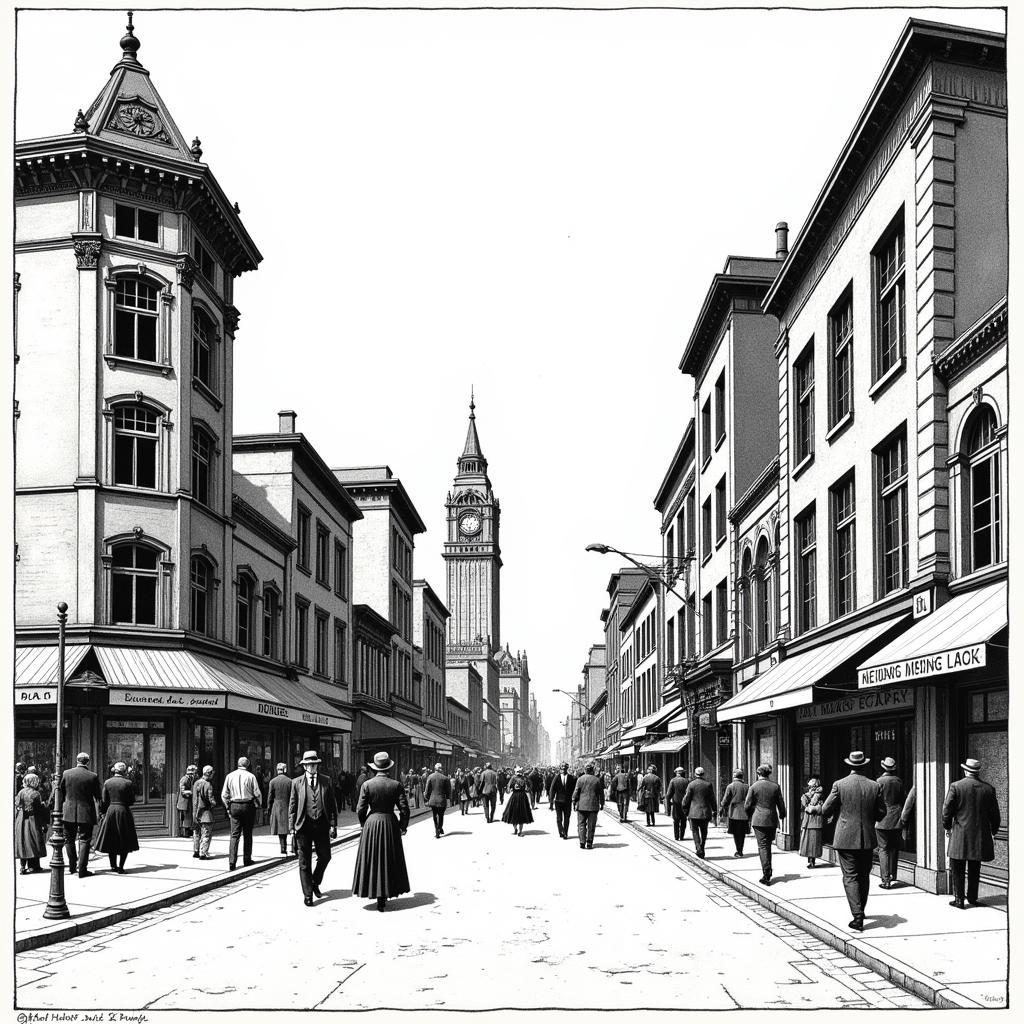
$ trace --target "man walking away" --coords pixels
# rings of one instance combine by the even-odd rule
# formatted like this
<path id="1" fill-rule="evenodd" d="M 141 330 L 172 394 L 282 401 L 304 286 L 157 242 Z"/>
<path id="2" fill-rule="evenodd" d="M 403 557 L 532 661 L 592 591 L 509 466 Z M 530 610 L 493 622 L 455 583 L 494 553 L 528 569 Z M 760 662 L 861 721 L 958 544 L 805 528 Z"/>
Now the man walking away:
<path id="1" fill-rule="evenodd" d="M 289 805 L 289 829 L 296 838 L 300 882 L 306 907 L 313 905 L 313 896 L 321 897 L 320 885 L 331 858 L 330 840 L 337 837 L 337 808 L 332 786 L 327 778 L 319 775 L 318 768 L 321 761 L 316 751 L 304 752 L 302 763 L 304 774 L 291 782 Z M 315 847 L 317 861 L 316 869 L 311 871 L 312 853 Z"/>
<path id="2" fill-rule="evenodd" d="M 93 876 L 93 872 L 87 870 L 93 829 L 97 821 L 97 810 L 102 794 L 98 775 L 88 768 L 90 760 L 89 755 L 83 752 L 76 756 L 76 767 L 63 772 L 57 787 L 57 799 L 61 800 L 63 809 L 66 851 L 70 873 L 81 878 Z M 76 835 L 78 840 L 76 854 Z"/>
<path id="3" fill-rule="evenodd" d="M 359 796 L 363 785 L 369 777 L 367 772 L 364 767 L 357 775 L 351 796 L 351 811 L 355 813 Z"/>
<path id="4" fill-rule="evenodd" d="M 569 772 L 568 762 L 563 762 L 560 767 L 560 771 L 553 776 L 548 791 L 548 797 L 549 807 L 556 813 L 556 822 L 559 834 L 562 839 L 569 839 L 568 835 L 571 819 L 572 804 L 577 781 L 576 777 Z"/>
<path id="5" fill-rule="evenodd" d="M 750 788 L 744 800 L 744 807 L 756 837 L 762 870 L 761 884 L 770 885 L 772 873 L 772 847 L 780 821 L 786 818 L 786 809 L 780 787 L 774 782 L 770 780 L 771 768 L 765 764 L 757 768 L 757 780 Z"/>
<path id="6" fill-rule="evenodd" d="M 531 807 L 535 810 L 543 787 L 543 779 L 538 767 L 534 766 L 531 772 L 529 780 L 530 784 Z"/>
<path id="7" fill-rule="evenodd" d="M 185 775 L 179 780 L 176 807 L 178 817 L 179 833 L 184 837 L 191 837 L 193 828 L 192 797 L 192 791 L 198 772 L 197 766 L 191 764 L 186 767 Z"/>
<path id="8" fill-rule="evenodd" d="M 254 863 L 252 856 L 253 832 L 257 811 L 261 804 L 261 794 L 256 777 L 249 769 L 249 759 L 241 756 L 237 761 L 238 768 L 226 776 L 221 795 L 231 821 L 228 861 L 229 870 L 234 870 L 236 866 L 239 838 L 243 839 L 243 865 L 247 866 Z"/>
<path id="9" fill-rule="evenodd" d="M 270 833 L 279 837 L 281 855 L 287 855 L 288 851 L 287 844 L 290 831 L 289 812 L 292 781 L 287 775 L 287 765 L 279 762 L 276 766 L 277 775 L 271 781 L 268 788 L 268 804 Z"/>
<path id="10" fill-rule="evenodd" d="M 193 834 L 193 857 L 202 860 L 209 860 L 209 849 L 212 836 L 213 814 L 216 798 L 211 781 L 214 774 L 214 768 L 208 765 L 203 768 L 202 773 L 193 785 L 192 798 L 192 807 L 194 819 Z"/>
<path id="11" fill-rule="evenodd" d="M 891 757 L 884 757 L 880 763 L 883 773 L 877 780 L 878 787 L 885 805 L 885 814 L 875 827 L 879 853 L 880 889 L 890 889 L 896 881 L 901 835 L 900 819 L 906 796 L 905 784 L 896 774 L 896 761 Z"/>
<path id="12" fill-rule="evenodd" d="M 505 768 L 501 766 L 497 773 L 497 785 L 500 802 L 503 807 L 505 793 L 508 787 L 508 774 Z"/>
<path id="13" fill-rule="evenodd" d="M 711 784 L 704 777 L 704 767 L 697 767 L 694 772 L 695 777 L 686 788 L 681 809 L 685 818 L 689 820 L 697 857 L 705 860 L 705 847 L 709 821 L 714 817 L 716 805 L 715 793 Z"/>
<path id="14" fill-rule="evenodd" d="M 666 811 L 672 815 L 674 840 L 681 841 L 685 835 L 686 818 L 683 808 L 683 801 L 687 790 L 688 784 L 685 778 L 685 770 L 681 767 L 675 767 L 673 777 L 669 782 L 665 793 Z"/>
<path id="15" fill-rule="evenodd" d="M 615 800 L 620 817 L 620 822 L 628 822 L 628 810 L 630 801 L 631 781 L 630 775 L 624 770 L 624 766 L 620 764 L 611 779 L 609 787 L 609 798 Z"/>
<path id="16" fill-rule="evenodd" d="M 487 823 L 493 822 L 497 799 L 497 773 L 493 770 L 491 762 L 487 762 L 485 768 L 480 777 L 480 788 L 484 803 L 485 815 Z"/>
<path id="17" fill-rule="evenodd" d="M 452 794 L 452 786 L 451 781 L 442 771 L 442 765 L 438 762 L 434 767 L 434 772 L 427 777 L 424 789 L 424 793 L 427 805 L 431 809 L 435 830 L 435 837 L 440 838 L 444 833 L 444 822 L 446 809 Z"/>
<path id="18" fill-rule="evenodd" d="M 992 786 L 978 777 L 982 764 L 978 759 L 967 758 L 961 767 L 966 774 L 964 778 L 953 783 L 946 794 L 942 810 L 943 826 L 949 841 L 948 850 L 954 893 L 950 906 L 963 910 L 965 900 L 973 906 L 978 906 L 980 870 L 981 863 L 994 860 L 994 837 L 999 831 L 1001 820 L 996 793 Z"/>
<path id="19" fill-rule="evenodd" d="M 655 815 L 660 805 L 661 797 L 662 782 L 656 771 L 655 767 L 652 763 L 638 785 L 638 793 L 637 798 L 638 806 L 644 809 L 646 816 L 646 826 L 655 826 Z"/>
<path id="20" fill-rule="evenodd" d="M 864 775 L 870 761 L 862 751 L 853 751 L 844 761 L 851 769 L 850 774 L 835 783 L 822 808 L 823 820 L 838 816 L 832 845 L 839 858 L 845 890 L 852 917 L 848 927 L 858 931 L 863 930 L 870 875 L 876 842 L 875 823 L 883 819 L 886 809 L 878 784 Z"/>
<path id="21" fill-rule="evenodd" d="M 737 769 L 733 774 L 733 780 L 726 789 L 721 803 L 720 812 L 726 818 L 728 831 L 733 837 L 735 848 L 734 858 L 741 858 L 746 836 L 750 834 L 750 824 L 744 803 L 749 788 L 744 781 L 744 773 Z"/>
<path id="22" fill-rule="evenodd" d="M 577 779 L 573 792 L 572 803 L 577 812 L 580 848 L 592 849 L 598 811 L 602 809 L 604 804 L 604 783 L 594 775 L 595 767 L 594 762 L 589 762 L 585 765 L 584 774 Z"/>

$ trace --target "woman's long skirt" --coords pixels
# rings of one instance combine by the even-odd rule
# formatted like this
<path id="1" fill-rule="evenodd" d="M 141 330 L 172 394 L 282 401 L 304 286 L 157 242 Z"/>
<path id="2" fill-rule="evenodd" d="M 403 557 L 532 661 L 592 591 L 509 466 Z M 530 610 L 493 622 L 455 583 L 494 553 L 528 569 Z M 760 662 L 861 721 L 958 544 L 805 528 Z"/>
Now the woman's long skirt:
<path id="1" fill-rule="evenodd" d="M 363 826 L 354 871 L 353 896 L 376 898 L 397 896 L 411 891 L 407 871 L 399 822 L 393 813 L 378 812 L 369 814 Z"/>
<path id="2" fill-rule="evenodd" d="M 530 800 L 526 790 L 514 790 L 502 814 L 502 821 L 508 824 L 518 825 L 530 823 L 534 821 L 530 805 Z"/>
<path id="3" fill-rule="evenodd" d="M 111 803 L 104 814 L 96 834 L 95 847 L 97 851 L 109 854 L 123 855 L 140 850 L 133 816 L 129 806 Z"/>
<path id="4" fill-rule="evenodd" d="M 823 847 L 822 834 L 822 828 L 814 828 L 804 827 L 801 832 L 801 836 L 799 848 L 799 855 L 803 857 L 814 858 L 818 858 L 822 856 Z"/>
<path id="5" fill-rule="evenodd" d="M 25 815 L 20 807 L 15 816 L 14 843 L 14 856 L 22 860 L 35 860 L 47 856 L 47 849 L 45 843 L 45 830 L 34 815 Z"/>

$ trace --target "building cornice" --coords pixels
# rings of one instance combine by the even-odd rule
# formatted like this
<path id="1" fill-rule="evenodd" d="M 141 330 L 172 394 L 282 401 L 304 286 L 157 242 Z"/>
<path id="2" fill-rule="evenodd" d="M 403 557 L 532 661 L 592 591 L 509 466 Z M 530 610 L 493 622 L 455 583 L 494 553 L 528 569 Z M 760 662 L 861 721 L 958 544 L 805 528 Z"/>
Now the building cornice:
<path id="1" fill-rule="evenodd" d="M 281 530 L 237 494 L 232 494 L 232 512 L 235 519 L 239 524 L 243 524 L 273 545 L 276 549 L 286 554 L 293 550 L 297 547 L 297 541 L 288 534 Z"/>
<path id="2" fill-rule="evenodd" d="M 664 515 L 666 503 L 670 500 L 672 493 L 676 490 L 679 479 L 684 472 L 688 462 L 692 462 L 695 456 L 694 440 L 695 426 L 693 417 L 691 416 L 654 499 L 654 507 Z M 686 458 L 688 451 L 690 459 Z"/>
<path id="3" fill-rule="evenodd" d="M 728 513 L 728 518 L 731 523 L 735 524 L 741 521 L 755 504 L 770 492 L 772 486 L 777 485 L 779 476 L 779 461 L 777 457 L 770 463 L 765 468 L 737 501 Z"/>
<path id="4" fill-rule="evenodd" d="M 394 509 L 412 535 L 425 533 L 427 528 L 417 511 L 401 481 L 396 478 L 373 480 L 345 480 L 345 469 L 332 469 L 333 475 L 352 496 L 356 504 L 373 498 L 386 499 L 389 506 Z"/>
<path id="5" fill-rule="evenodd" d="M 942 379 L 949 382 L 962 374 L 988 351 L 1008 339 L 1008 299 L 1004 296 L 977 321 L 935 358 L 935 369 Z"/>

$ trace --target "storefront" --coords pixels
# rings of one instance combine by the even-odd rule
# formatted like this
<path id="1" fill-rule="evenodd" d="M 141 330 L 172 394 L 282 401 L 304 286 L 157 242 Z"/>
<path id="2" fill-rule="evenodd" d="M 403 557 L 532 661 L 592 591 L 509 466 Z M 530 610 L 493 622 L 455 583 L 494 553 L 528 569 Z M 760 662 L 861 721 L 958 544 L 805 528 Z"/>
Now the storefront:
<path id="1" fill-rule="evenodd" d="M 731 662 L 723 659 L 713 659 L 698 667 L 684 678 L 682 690 L 682 702 L 687 716 L 688 730 L 687 762 L 683 766 L 687 768 L 690 777 L 698 766 L 703 768 L 705 776 L 720 794 L 731 781 L 733 762 L 730 730 L 719 724 L 718 710 L 731 695 Z"/>

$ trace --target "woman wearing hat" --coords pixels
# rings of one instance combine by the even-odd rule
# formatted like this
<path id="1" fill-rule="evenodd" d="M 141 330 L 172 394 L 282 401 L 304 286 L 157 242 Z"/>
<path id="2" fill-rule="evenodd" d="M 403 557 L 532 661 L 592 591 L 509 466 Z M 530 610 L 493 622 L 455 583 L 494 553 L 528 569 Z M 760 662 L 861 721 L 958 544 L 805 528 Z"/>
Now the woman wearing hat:
<path id="1" fill-rule="evenodd" d="M 22 777 L 22 785 L 15 798 L 15 855 L 21 862 L 20 874 L 41 872 L 40 858 L 46 855 L 45 833 L 49 818 L 49 814 L 39 790 L 40 784 L 39 775 L 28 772 Z"/>
<path id="2" fill-rule="evenodd" d="M 99 810 L 102 818 L 97 834 L 95 849 L 108 854 L 111 871 L 124 874 L 124 866 L 128 853 L 140 850 L 131 806 L 135 800 L 134 786 L 127 778 L 127 766 L 125 762 L 116 762 L 112 769 L 112 777 L 103 784 Z"/>
<path id="3" fill-rule="evenodd" d="M 502 821 L 513 826 L 513 834 L 522 835 L 523 824 L 534 822 L 530 805 L 530 799 L 528 791 L 528 784 L 523 769 L 517 766 L 510 786 L 511 796 L 503 812 Z"/>
<path id="4" fill-rule="evenodd" d="M 799 855 L 808 858 L 808 868 L 814 868 L 816 859 L 822 855 L 823 847 L 822 837 L 823 819 L 822 812 L 823 790 L 818 778 L 812 776 L 808 781 L 806 792 L 801 795 L 801 806 L 802 810 Z"/>
<path id="5" fill-rule="evenodd" d="M 405 834 L 411 814 L 402 783 L 387 777 L 394 764 L 386 752 L 379 752 L 367 766 L 376 774 L 362 786 L 356 811 L 362 830 L 355 865 L 352 895 L 376 898 L 378 911 L 383 911 L 387 899 L 410 891 L 409 883 L 401 836 Z M 399 818 L 394 817 L 397 805 Z"/>

